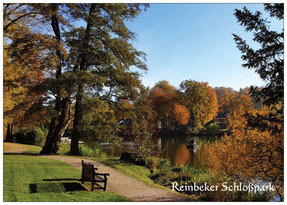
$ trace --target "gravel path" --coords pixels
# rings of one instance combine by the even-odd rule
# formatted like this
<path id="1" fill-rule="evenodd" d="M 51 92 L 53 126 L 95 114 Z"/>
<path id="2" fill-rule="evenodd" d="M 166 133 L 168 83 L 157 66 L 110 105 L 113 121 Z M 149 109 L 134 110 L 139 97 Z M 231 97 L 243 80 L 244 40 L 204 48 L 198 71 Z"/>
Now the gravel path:
<path id="1" fill-rule="evenodd" d="M 92 160 L 84 160 L 84 161 L 89 163 L 93 163 L 95 167 L 97 167 L 99 173 L 110 173 L 110 176 L 108 178 L 107 191 L 114 192 L 127 197 L 135 201 L 154 201 L 158 202 L 177 201 L 190 201 L 185 197 L 178 193 L 156 187 L 150 186 L 132 177 L 130 177 L 119 171 L 115 169 L 96 161 Z M 81 158 L 76 158 L 67 156 L 55 155 L 44 155 L 40 157 L 42 157 L 59 160 L 70 164 L 75 167 L 79 170 L 81 170 Z M 87 187 L 90 189 L 90 186 Z"/>

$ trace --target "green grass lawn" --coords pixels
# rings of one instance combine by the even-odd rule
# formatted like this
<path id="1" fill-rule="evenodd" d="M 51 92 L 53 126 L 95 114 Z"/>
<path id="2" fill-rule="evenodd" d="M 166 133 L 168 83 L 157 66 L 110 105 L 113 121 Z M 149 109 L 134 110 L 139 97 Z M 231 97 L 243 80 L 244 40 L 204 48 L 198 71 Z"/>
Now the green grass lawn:
<path id="1" fill-rule="evenodd" d="M 39 154 L 42 149 L 42 147 L 41 146 L 33 145 L 23 145 L 26 146 L 29 148 L 26 152 L 25 150 L 24 153 L 28 153 Z"/>
<path id="2" fill-rule="evenodd" d="M 78 180 L 80 177 L 80 171 L 66 163 L 55 160 L 35 156 L 17 155 L 4 155 L 4 199 L 5 202 L 25 201 L 96 201 L 131 201 L 130 199 L 111 192 L 96 191 L 92 192 L 85 190 L 85 189 Z"/>
<path id="3" fill-rule="evenodd" d="M 155 184 L 152 179 L 149 178 L 150 174 L 150 169 L 146 168 L 148 167 L 136 165 L 128 162 L 121 161 L 120 162 L 119 157 L 110 157 L 108 158 L 89 158 L 103 163 L 109 166 L 119 170 L 126 174 L 127 175 L 135 178 L 141 181 L 146 183 L 146 184 L 158 186 L 158 185 Z"/>

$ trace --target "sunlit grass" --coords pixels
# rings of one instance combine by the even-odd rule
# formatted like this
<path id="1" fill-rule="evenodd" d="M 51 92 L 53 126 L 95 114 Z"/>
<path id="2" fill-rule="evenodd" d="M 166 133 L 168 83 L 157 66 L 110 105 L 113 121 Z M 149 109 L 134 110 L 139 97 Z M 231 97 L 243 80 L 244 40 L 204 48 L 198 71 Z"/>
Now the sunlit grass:
<path id="1" fill-rule="evenodd" d="M 34 145 L 30 145 L 14 143 L 4 143 L 3 145 L 4 153 L 10 151 L 8 152 L 13 152 L 13 151 L 17 152 L 20 147 L 20 149 L 24 148 L 22 149 L 27 149 L 27 150 L 23 152 L 35 153 L 39 153 L 40 152 L 42 148 L 39 146 Z"/>
<path id="2" fill-rule="evenodd" d="M 93 158 L 96 160 L 121 171 L 127 175 L 135 178 L 150 185 L 154 185 L 154 181 L 149 178 L 151 172 L 149 171 L 151 170 L 144 166 L 141 166 L 137 165 L 127 162 L 121 161 L 120 162 L 119 157 L 112 157 L 104 159 L 102 158 Z"/>

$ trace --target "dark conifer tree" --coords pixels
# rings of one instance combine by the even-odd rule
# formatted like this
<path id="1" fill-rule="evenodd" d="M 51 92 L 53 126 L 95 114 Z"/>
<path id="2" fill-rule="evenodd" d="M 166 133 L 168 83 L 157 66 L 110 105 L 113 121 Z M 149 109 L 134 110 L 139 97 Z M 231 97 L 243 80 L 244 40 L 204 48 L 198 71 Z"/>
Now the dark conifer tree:
<path id="1" fill-rule="evenodd" d="M 277 31 L 271 30 L 268 20 L 263 18 L 262 14 L 258 11 L 253 13 L 245 7 L 241 10 L 236 10 L 234 13 L 240 25 L 244 26 L 247 32 L 253 32 L 253 41 L 259 44 L 259 48 L 255 49 L 248 45 L 247 42 L 237 35 L 233 34 L 237 46 L 242 53 L 242 58 L 244 61 L 243 67 L 250 69 L 254 69 L 256 73 L 258 73 L 261 79 L 265 81 L 266 85 L 261 90 L 256 87 L 251 87 L 251 93 L 255 98 L 262 100 L 264 105 L 270 106 L 276 112 L 269 113 L 268 115 L 264 116 L 257 115 L 256 117 L 249 116 L 249 122 L 251 126 L 259 127 L 261 129 L 268 129 L 268 125 L 264 121 L 279 123 L 283 125 L 284 95 L 284 33 L 283 29 L 284 7 L 284 3 L 280 4 L 264 4 L 265 10 L 269 13 L 270 17 L 273 17 L 282 22 L 282 31 Z M 278 131 L 276 128 L 272 131 Z"/>
<path id="2" fill-rule="evenodd" d="M 145 58 L 145 54 L 136 50 L 129 41 L 134 39 L 135 34 L 126 27 L 125 21 L 134 19 L 147 5 L 143 4 L 77 4 L 74 10 L 74 18 L 85 22 L 85 26 L 75 27 L 71 32 L 66 34 L 67 43 L 70 48 L 70 52 L 68 60 L 70 65 L 73 65 L 73 73 L 76 81 L 75 108 L 72 139 L 71 144 L 70 154 L 79 155 L 79 148 L 78 143 L 85 126 L 82 122 L 84 115 L 84 110 L 89 108 L 84 106 L 84 100 L 92 96 L 106 101 L 113 106 L 122 99 L 127 99 L 132 100 L 138 95 L 138 87 L 140 86 L 139 73 L 130 70 L 131 65 L 141 69 L 147 69 L 144 62 Z"/>

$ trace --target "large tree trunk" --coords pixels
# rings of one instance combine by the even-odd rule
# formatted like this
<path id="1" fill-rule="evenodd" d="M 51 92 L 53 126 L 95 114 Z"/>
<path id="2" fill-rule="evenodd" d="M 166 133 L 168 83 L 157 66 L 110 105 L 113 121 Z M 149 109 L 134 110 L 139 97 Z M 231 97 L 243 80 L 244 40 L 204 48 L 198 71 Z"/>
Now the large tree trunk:
<path id="1" fill-rule="evenodd" d="M 75 114 L 73 126 L 73 130 L 70 149 L 70 154 L 73 155 L 79 155 L 79 146 L 80 132 L 79 127 L 81 126 L 81 122 L 83 117 L 83 95 L 84 91 L 83 87 L 83 83 L 81 83 L 78 87 L 77 92 L 75 110 Z M 95 9 L 95 4 L 91 4 L 90 10 L 89 13 L 89 17 L 85 32 L 85 35 L 83 41 L 83 47 L 86 48 L 88 47 L 88 43 L 92 24 L 91 19 L 93 13 Z M 80 53 L 78 60 L 78 65 L 76 65 L 74 71 L 83 70 L 85 69 L 86 63 L 85 53 Z"/>
<path id="2" fill-rule="evenodd" d="M 5 142 L 14 142 L 12 131 L 13 127 L 13 124 L 8 123 L 7 126 L 7 132 Z"/>
<path id="3" fill-rule="evenodd" d="M 59 149 L 59 144 L 67 126 L 66 126 L 69 121 L 70 115 L 70 96 L 61 96 L 61 88 L 61 87 L 57 90 L 56 99 L 55 109 L 57 112 L 56 116 L 51 119 L 51 121 L 48 134 L 46 140 L 45 145 L 41 151 L 40 154 L 57 154 Z M 57 16 L 58 6 L 57 4 L 51 4 L 51 9 L 52 13 L 51 18 L 51 25 L 53 29 L 58 45 L 62 44 L 61 43 L 61 36 L 58 18 Z M 60 79 L 59 78 L 62 74 L 62 56 L 61 52 L 58 47 L 56 50 L 56 54 L 58 58 L 58 63 L 56 73 L 56 79 Z"/>
<path id="4" fill-rule="evenodd" d="M 81 121 L 83 117 L 83 113 L 82 96 L 82 86 L 79 86 L 78 91 L 78 93 L 76 97 L 75 111 L 73 127 L 72 140 L 71 138 L 70 154 L 73 155 L 79 155 L 79 148 L 80 128 Z"/>
<path id="5" fill-rule="evenodd" d="M 57 116 L 52 119 L 50 125 L 48 135 L 46 139 L 45 145 L 41 151 L 40 154 L 58 154 L 59 146 L 62 137 L 69 121 L 70 115 L 70 98 L 66 97 L 59 102 Z"/>

